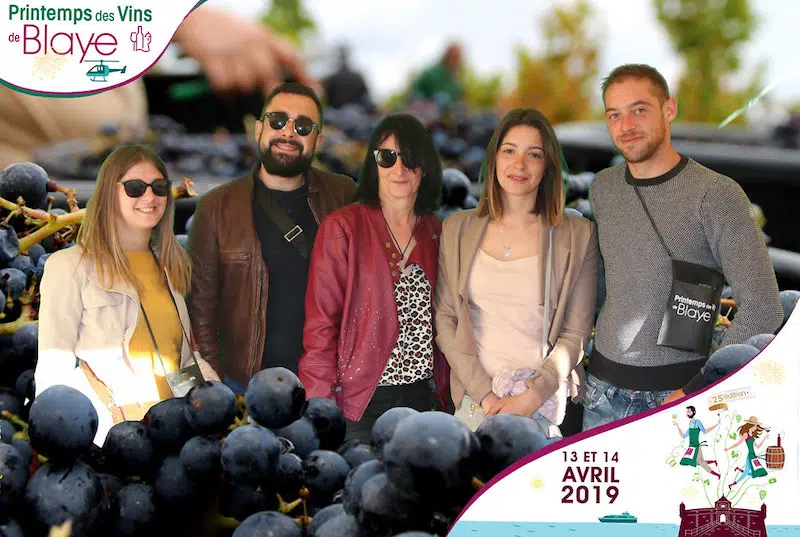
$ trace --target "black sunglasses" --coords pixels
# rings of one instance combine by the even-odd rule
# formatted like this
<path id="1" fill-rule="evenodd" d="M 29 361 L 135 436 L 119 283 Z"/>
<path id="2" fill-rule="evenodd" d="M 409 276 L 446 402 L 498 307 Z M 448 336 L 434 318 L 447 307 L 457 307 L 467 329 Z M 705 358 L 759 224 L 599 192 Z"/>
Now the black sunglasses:
<path id="1" fill-rule="evenodd" d="M 293 119 L 294 131 L 300 136 L 304 137 L 310 135 L 314 128 L 319 129 L 319 125 L 307 116 L 299 116 Z M 268 112 L 264 114 L 263 118 L 267 118 L 269 126 L 274 130 L 279 131 L 283 129 L 291 118 L 284 112 L 276 111 L 278 112 Z"/>
<path id="2" fill-rule="evenodd" d="M 146 183 L 145 181 L 138 179 L 133 179 L 121 182 L 127 195 L 132 198 L 138 198 L 144 195 L 149 186 L 152 190 L 154 195 L 161 197 L 164 197 L 170 194 L 171 186 L 171 181 L 164 179 L 157 179 L 150 183 Z"/>
<path id="3" fill-rule="evenodd" d="M 377 164 L 384 168 L 391 168 L 396 162 L 399 156 L 405 167 L 411 170 L 418 168 L 420 164 L 413 160 L 408 154 L 388 149 L 376 149 L 373 153 Z"/>

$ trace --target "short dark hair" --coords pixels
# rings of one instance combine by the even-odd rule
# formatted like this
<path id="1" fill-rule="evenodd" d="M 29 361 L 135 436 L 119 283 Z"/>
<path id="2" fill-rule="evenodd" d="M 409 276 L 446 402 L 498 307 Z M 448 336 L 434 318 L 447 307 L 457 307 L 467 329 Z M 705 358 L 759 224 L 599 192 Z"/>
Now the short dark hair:
<path id="1" fill-rule="evenodd" d="M 695 407 L 690 405 L 686 407 L 687 410 L 691 410 L 693 416 L 696 415 L 696 409 Z"/>
<path id="2" fill-rule="evenodd" d="M 502 218 L 504 209 L 502 198 L 502 189 L 497 178 L 496 169 L 497 153 L 508 131 L 517 125 L 526 125 L 537 129 L 541 135 L 545 160 L 545 169 L 534 206 L 530 208 L 532 213 L 544 215 L 547 227 L 560 225 L 564 212 L 563 159 L 561 147 L 551 124 L 541 112 L 532 108 L 526 109 L 512 109 L 499 121 L 487 148 L 479 179 L 484 185 L 477 211 L 478 216 L 489 216 L 492 220 Z"/>
<path id="3" fill-rule="evenodd" d="M 608 87 L 615 83 L 629 78 L 640 79 L 647 79 L 655 86 L 661 98 L 662 103 L 670 97 L 669 87 L 665 79 L 657 69 L 645 64 L 624 64 L 612 70 L 609 74 L 602 82 L 601 87 L 603 101 Z"/>
<path id="4" fill-rule="evenodd" d="M 282 93 L 286 93 L 306 96 L 313 100 L 318 110 L 319 118 L 319 129 L 321 132 L 324 123 L 323 112 L 323 107 L 321 101 L 316 93 L 312 88 L 296 82 L 286 82 L 274 88 L 266 98 L 261 111 L 262 118 L 267 108 L 275 96 Z"/>
<path id="5" fill-rule="evenodd" d="M 377 165 L 373 152 L 391 135 L 395 136 L 399 151 L 408 156 L 412 161 L 420 164 L 422 176 L 414 209 L 416 215 L 431 214 L 440 209 L 443 187 L 441 159 L 430 134 L 418 118 L 413 115 L 403 113 L 388 115 L 381 120 L 373 131 L 368 142 L 366 153 L 359 176 L 356 199 L 363 203 L 374 206 L 379 206 L 378 189 L 379 180 Z"/>

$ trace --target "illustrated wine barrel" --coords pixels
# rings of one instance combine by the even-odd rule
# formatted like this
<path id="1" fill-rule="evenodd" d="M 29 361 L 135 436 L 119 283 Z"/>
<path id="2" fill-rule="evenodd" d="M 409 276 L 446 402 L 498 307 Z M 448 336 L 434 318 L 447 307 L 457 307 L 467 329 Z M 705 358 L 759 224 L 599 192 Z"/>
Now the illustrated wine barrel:
<path id="1" fill-rule="evenodd" d="M 768 447 L 766 453 L 766 465 L 768 469 L 781 469 L 784 467 L 785 459 L 785 455 L 783 447 L 781 445 L 781 438 L 778 434 L 777 445 Z"/>

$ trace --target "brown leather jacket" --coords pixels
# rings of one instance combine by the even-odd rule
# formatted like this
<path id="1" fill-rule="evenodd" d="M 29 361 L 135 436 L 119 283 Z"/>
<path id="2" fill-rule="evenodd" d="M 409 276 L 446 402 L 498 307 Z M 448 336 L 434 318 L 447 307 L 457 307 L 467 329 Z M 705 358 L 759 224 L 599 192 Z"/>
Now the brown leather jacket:
<path id="1" fill-rule="evenodd" d="M 269 272 L 264 262 L 252 214 L 254 175 L 261 166 L 256 164 L 251 172 L 210 191 L 198 201 L 188 239 L 187 250 L 192 261 L 192 289 L 187 301 L 197 343 L 200 353 L 223 379 L 227 376 L 244 386 L 259 369 L 265 338 L 266 311 Z M 307 176 L 309 204 L 318 223 L 333 211 L 355 200 L 356 184 L 350 177 L 311 168 Z"/>

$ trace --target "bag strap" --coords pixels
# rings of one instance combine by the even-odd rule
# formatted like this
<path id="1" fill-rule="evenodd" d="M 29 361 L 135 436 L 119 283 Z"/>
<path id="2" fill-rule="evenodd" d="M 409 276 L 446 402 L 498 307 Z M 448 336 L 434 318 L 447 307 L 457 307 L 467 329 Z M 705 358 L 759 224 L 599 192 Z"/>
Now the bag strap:
<path id="1" fill-rule="evenodd" d="M 546 360 L 549 348 L 549 343 L 548 339 L 549 335 L 549 317 L 550 297 L 551 275 L 553 240 L 553 229 L 552 225 L 549 229 L 549 237 L 546 264 L 544 300 L 544 317 L 542 343 L 542 361 Z"/>
<path id="2" fill-rule="evenodd" d="M 674 258 L 672 253 L 666 244 L 655 223 L 639 190 L 637 186 L 634 186 L 634 189 L 647 216 L 664 249 L 665 249 L 669 257 L 672 259 Z"/>
<path id="3" fill-rule="evenodd" d="M 184 336 L 188 342 L 190 347 L 190 350 L 194 352 L 199 350 L 197 346 L 196 342 L 193 336 L 193 331 L 191 325 L 191 321 L 189 321 L 190 325 L 188 335 L 182 321 L 180 323 Z M 180 321 L 180 313 L 178 308 L 177 303 L 172 293 L 172 290 L 168 288 L 167 290 L 173 303 L 173 305 Z M 158 266 L 158 259 L 153 251 L 151 249 L 151 253 Z M 163 270 L 167 273 L 166 268 Z"/>
<path id="4" fill-rule="evenodd" d="M 97 377 L 92 369 L 84 360 L 78 359 L 78 367 L 83 371 L 90 386 L 103 404 L 108 409 L 110 413 L 114 424 L 131 419 L 140 419 L 136 416 L 142 415 L 142 407 L 137 404 L 130 404 L 118 406 L 113 400 L 107 386 Z"/>
<path id="5" fill-rule="evenodd" d="M 273 196 L 269 192 L 267 188 L 260 189 L 261 192 L 254 192 L 254 196 L 261 207 L 270 219 L 274 222 L 281 232 L 285 240 L 289 243 L 293 245 L 304 259 L 308 260 L 310 256 L 305 235 L 303 229 L 278 205 Z"/>
<path id="6" fill-rule="evenodd" d="M 111 414 L 113 423 L 118 423 L 126 420 L 124 410 L 116 405 L 113 401 L 107 386 L 97 377 L 85 361 L 78 359 L 79 367 L 84 373 L 89 384 L 99 399 L 109 410 Z"/>
<path id="7" fill-rule="evenodd" d="M 177 304 L 171 289 L 168 286 L 167 291 L 172 301 L 183 335 L 190 347 L 190 354 L 196 366 L 199 368 L 197 360 L 193 337 L 188 334 L 183 324 Z M 140 299 L 140 308 L 143 314 L 144 318 L 146 324 L 164 373 L 166 378 L 167 373 L 163 359 L 146 312 Z M 153 251 L 151 249 L 151 253 L 157 264 L 158 264 L 158 259 Z"/>

